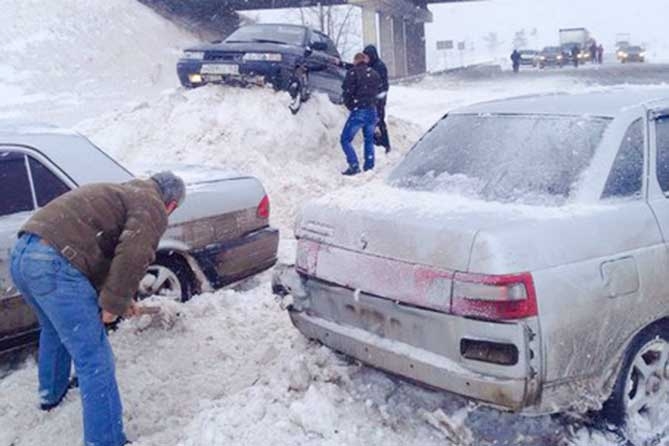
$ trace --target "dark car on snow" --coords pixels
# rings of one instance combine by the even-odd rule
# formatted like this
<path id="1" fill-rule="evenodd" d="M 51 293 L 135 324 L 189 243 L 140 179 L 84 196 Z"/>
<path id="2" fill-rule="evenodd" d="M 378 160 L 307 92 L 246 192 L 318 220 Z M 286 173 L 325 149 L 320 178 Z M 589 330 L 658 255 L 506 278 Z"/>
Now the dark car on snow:
<path id="1" fill-rule="evenodd" d="M 620 59 L 622 63 L 635 62 L 645 62 L 646 54 L 645 50 L 639 46 L 629 46 L 620 52 Z"/>
<path id="2" fill-rule="evenodd" d="M 244 86 L 270 86 L 279 91 L 288 91 L 292 99 L 290 107 L 293 113 L 297 113 L 302 103 L 308 100 L 312 91 L 319 91 L 328 95 L 332 102 L 342 103 L 342 83 L 346 73 L 336 46 L 328 36 L 318 31 L 302 26 L 278 24 L 257 24 L 240 27 L 223 41 L 191 47 L 185 50 L 177 65 L 177 71 L 181 84 L 188 89 L 210 83 L 226 84 Z"/>
<path id="3" fill-rule="evenodd" d="M 566 57 L 567 57 L 560 47 L 545 47 L 539 54 L 537 58 L 539 68 L 544 68 L 548 66 L 556 66 L 561 67 L 567 62 Z"/>

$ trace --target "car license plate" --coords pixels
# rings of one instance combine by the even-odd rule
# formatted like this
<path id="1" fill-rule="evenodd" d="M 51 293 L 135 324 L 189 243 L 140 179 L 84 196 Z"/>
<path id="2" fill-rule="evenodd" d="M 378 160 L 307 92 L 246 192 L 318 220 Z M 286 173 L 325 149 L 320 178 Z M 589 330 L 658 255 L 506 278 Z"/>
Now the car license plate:
<path id="1" fill-rule="evenodd" d="M 226 75 L 239 75 L 239 66 L 235 64 L 203 64 L 199 73 L 203 74 Z"/>

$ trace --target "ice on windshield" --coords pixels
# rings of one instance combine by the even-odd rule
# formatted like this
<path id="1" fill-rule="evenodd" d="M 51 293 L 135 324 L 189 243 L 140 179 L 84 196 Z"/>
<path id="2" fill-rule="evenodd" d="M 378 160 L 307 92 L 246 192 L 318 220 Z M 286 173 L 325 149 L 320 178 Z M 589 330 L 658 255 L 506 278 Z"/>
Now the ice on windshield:
<path id="1" fill-rule="evenodd" d="M 609 120 L 605 118 L 537 115 L 450 115 L 437 124 L 416 146 L 392 173 L 389 179 L 390 184 L 403 188 L 461 194 L 469 197 L 492 201 L 557 206 L 564 204 L 570 197 L 580 176 L 589 165 Z"/>
<path id="2" fill-rule="evenodd" d="M 300 45 L 304 44 L 305 32 L 304 28 L 295 26 L 277 25 L 263 25 L 259 26 L 248 26 L 240 28 L 229 36 L 225 42 L 249 42 L 262 41 L 282 43 L 293 45 Z"/>

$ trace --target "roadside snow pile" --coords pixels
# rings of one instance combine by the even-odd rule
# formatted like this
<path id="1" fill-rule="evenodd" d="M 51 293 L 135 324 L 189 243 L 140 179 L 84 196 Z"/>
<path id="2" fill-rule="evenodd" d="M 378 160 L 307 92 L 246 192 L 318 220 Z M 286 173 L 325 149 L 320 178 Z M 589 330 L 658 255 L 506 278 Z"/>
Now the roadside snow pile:
<path id="1" fill-rule="evenodd" d="M 68 125 L 77 122 L 83 114 L 90 116 L 120 103 L 130 97 L 142 97 L 176 85 L 175 65 L 180 48 L 194 41 L 192 37 L 135 0 L 56 0 L 3 1 L 0 17 L 0 51 L 3 56 L 0 62 L 0 117 L 38 119 Z"/>
<path id="2" fill-rule="evenodd" d="M 549 417 L 531 419 L 476 407 L 456 396 L 424 389 L 352 362 L 303 338 L 287 321 L 287 315 L 273 302 L 266 274 L 247 286 L 247 291 L 221 291 L 215 294 L 199 296 L 179 307 L 174 324 L 166 328 L 155 326 L 147 328 L 135 321 L 126 321 L 111 337 L 116 359 L 118 377 L 124 403 L 126 430 L 136 446 L 238 446 L 268 444 L 279 446 L 308 445 L 330 446 L 347 445 L 528 445 L 569 444 L 567 430 Z M 0 381 L 0 445 L 29 446 L 50 443 L 56 446 L 79 444 L 82 433 L 79 391 L 73 390 L 58 409 L 47 413 L 37 410 L 35 365 L 32 361 Z M 581 445 L 590 444 L 588 434 L 580 433 L 577 438 Z M 172 314 L 174 306 L 165 301 L 164 306 Z"/>
<path id="3" fill-rule="evenodd" d="M 160 164 L 196 164 L 235 170 L 256 176 L 262 181 L 270 194 L 274 224 L 290 233 L 296 209 L 306 200 L 347 184 L 358 184 L 382 178 L 420 136 L 420 128 L 391 117 L 389 122 L 393 151 L 387 157 L 382 148 L 377 148 L 377 169 L 353 179 L 340 175 L 346 164 L 338 139 L 348 113 L 344 107 L 333 105 L 325 96 L 317 94 L 293 117 L 288 108 L 289 96 L 283 92 L 275 92 L 269 89 L 244 89 L 215 86 L 209 86 L 192 90 L 177 89 L 165 93 L 156 101 L 139 103 L 121 112 L 82 122 L 77 129 L 106 151 L 139 174 Z M 361 157 L 360 137 L 356 144 Z"/>

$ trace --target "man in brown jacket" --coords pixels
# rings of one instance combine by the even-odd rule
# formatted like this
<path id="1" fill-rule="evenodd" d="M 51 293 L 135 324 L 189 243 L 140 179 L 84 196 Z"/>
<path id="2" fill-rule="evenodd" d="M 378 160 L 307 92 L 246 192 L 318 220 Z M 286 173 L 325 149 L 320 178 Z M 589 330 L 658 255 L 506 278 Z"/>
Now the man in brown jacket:
<path id="1" fill-rule="evenodd" d="M 159 241 L 167 227 L 168 216 L 185 199 L 185 186 L 180 178 L 169 172 L 162 172 L 145 181 L 137 180 L 122 184 L 96 184 L 84 186 L 59 197 L 37 212 L 22 228 L 12 254 L 11 274 L 14 282 L 24 298 L 36 312 L 41 328 L 39 351 L 39 390 L 42 410 L 50 410 L 59 404 L 68 391 L 71 361 L 75 366 L 81 391 L 85 446 L 119 446 L 127 443 L 123 428 L 121 401 L 116 382 L 113 356 L 103 323 L 111 323 L 121 316 L 132 316 L 138 314 L 133 298 L 146 269 L 153 260 Z"/>

